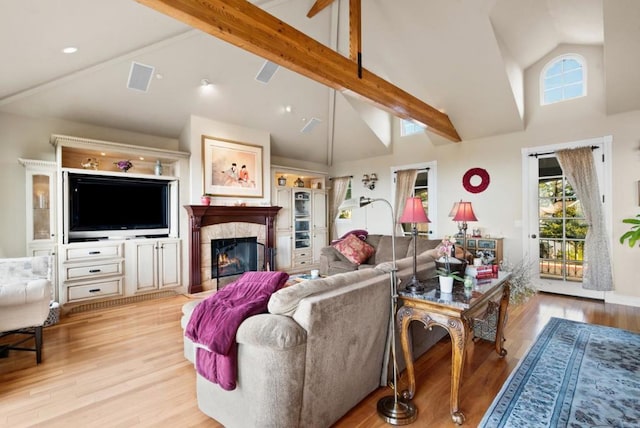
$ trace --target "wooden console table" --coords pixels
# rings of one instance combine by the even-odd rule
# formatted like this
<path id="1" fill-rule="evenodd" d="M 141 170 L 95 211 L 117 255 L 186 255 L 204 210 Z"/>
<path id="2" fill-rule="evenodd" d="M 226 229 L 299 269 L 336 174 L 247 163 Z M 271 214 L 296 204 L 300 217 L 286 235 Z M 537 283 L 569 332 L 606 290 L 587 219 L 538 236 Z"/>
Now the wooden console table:
<path id="1" fill-rule="evenodd" d="M 464 416 L 459 407 L 459 391 L 466 351 L 466 344 L 473 328 L 474 319 L 481 318 L 491 302 L 499 300 L 499 310 L 495 341 L 495 350 L 502 357 L 508 353 L 502 346 L 504 339 L 504 327 L 510 292 L 510 286 L 508 281 L 509 273 L 500 272 L 499 277 L 481 285 L 477 285 L 471 290 L 465 291 L 461 284 L 455 284 L 453 293 L 448 296 L 440 294 L 437 278 L 427 284 L 423 293 L 413 293 L 402 290 L 398 291 L 400 307 L 397 314 L 397 321 L 401 336 L 401 344 L 406 365 L 409 383 L 409 391 L 403 391 L 403 396 L 412 399 L 415 393 L 415 375 L 412 351 L 409 345 L 409 324 L 415 320 L 422 322 L 426 328 L 436 325 L 443 327 L 448 331 L 452 341 L 452 363 L 450 409 L 452 420 L 460 426 L 464 421 Z"/>

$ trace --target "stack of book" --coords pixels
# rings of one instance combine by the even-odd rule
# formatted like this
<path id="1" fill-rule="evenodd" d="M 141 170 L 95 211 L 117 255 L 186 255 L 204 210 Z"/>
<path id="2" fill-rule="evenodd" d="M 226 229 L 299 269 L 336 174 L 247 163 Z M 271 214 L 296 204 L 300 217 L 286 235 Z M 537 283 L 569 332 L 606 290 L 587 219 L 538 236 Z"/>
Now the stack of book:
<path id="1" fill-rule="evenodd" d="M 465 274 L 477 279 L 478 280 L 489 280 L 495 278 L 492 265 L 482 265 L 480 266 L 468 266 L 466 269 Z"/>

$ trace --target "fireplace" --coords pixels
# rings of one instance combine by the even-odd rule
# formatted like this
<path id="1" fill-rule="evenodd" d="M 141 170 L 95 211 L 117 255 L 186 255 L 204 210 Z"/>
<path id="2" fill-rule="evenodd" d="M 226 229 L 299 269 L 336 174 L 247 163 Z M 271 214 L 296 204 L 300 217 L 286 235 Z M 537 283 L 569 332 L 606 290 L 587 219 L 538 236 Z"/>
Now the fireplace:
<path id="1" fill-rule="evenodd" d="M 188 211 L 190 228 L 189 241 L 189 282 L 188 293 L 195 293 L 203 291 L 201 269 L 202 258 L 201 253 L 201 228 L 211 225 L 238 222 L 260 224 L 265 226 L 265 239 L 262 253 L 263 263 L 258 256 L 258 262 L 265 265 L 265 270 L 269 270 L 275 266 L 275 218 L 281 207 L 275 206 L 214 206 L 186 205 L 184 208 Z M 210 249 L 209 245 L 204 245 Z"/>
<path id="2" fill-rule="evenodd" d="M 211 254 L 212 256 L 211 277 L 216 279 L 217 286 L 219 284 L 219 278 L 224 277 L 241 274 L 248 271 L 254 271 L 258 270 L 257 246 L 258 247 L 257 237 L 248 237 L 244 238 L 235 238 L 211 239 Z"/>

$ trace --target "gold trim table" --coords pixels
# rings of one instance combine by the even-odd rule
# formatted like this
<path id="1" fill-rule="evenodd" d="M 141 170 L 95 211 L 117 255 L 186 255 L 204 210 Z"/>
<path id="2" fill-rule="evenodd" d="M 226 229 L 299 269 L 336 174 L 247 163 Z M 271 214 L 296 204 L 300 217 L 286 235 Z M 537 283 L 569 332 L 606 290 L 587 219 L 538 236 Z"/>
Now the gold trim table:
<path id="1" fill-rule="evenodd" d="M 495 351 L 502 357 L 508 353 L 502 346 L 504 339 L 504 327 L 509 300 L 510 286 L 508 281 L 509 273 L 499 272 L 499 277 L 482 284 L 476 283 L 472 290 L 465 290 L 462 284 L 455 284 L 451 295 L 440 294 L 437 278 L 427 283 L 424 293 L 413 293 L 403 290 L 398 290 L 398 296 L 401 306 L 397 313 L 397 323 L 400 330 L 401 344 L 406 365 L 409 384 L 409 390 L 402 393 L 405 398 L 412 399 L 415 393 L 415 375 L 412 351 L 409 345 L 409 326 L 412 321 L 421 321 L 427 329 L 434 325 L 441 326 L 447 330 L 452 340 L 452 360 L 450 410 L 453 422 L 460 425 L 464 422 L 464 415 L 459 408 L 459 390 L 465 358 L 467 341 L 473 329 L 474 319 L 479 319 L 487 312 L 487 308 L 499 301 L 495 343 Z"/>

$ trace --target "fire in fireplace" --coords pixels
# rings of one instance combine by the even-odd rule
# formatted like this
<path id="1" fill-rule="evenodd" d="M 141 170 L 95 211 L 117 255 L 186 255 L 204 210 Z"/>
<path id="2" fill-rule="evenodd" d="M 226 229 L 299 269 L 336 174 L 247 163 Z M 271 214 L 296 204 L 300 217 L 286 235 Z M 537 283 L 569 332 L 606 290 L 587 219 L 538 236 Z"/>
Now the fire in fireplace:
<path id="1" fill-rule="evenodd" d="M 217 280 L 222 277 L 240 274 L 249 271 L 256 271 L 258 263 L 257 258 L 257 237 L 248 237 L 244 238 L 235 238 L 215 239 L 211 240 L 212 269 L 211 276 Z"/>

